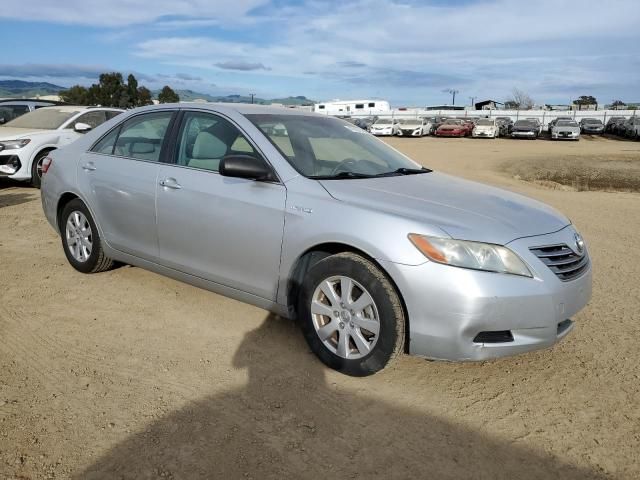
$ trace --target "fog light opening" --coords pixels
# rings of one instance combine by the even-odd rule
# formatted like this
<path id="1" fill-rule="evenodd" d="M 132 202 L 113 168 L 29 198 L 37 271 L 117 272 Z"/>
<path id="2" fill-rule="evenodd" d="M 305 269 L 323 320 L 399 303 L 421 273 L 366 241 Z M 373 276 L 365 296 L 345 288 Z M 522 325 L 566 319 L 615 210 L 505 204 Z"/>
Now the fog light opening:
<path id="1" fill-rule="evenodd" d="M 474 343 L 504 343 L 513 342 L 514 338 L 510 330 L 504 330 L 502 331 L 486 331 L 478 333 L 473 340 Z"/>

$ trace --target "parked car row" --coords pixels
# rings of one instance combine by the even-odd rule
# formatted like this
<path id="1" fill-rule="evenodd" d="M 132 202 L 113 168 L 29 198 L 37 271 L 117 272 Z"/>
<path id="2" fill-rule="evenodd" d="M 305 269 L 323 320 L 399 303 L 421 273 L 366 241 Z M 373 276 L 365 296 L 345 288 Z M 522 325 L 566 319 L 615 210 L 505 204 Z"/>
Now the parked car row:
<path id="1" fill-rule="evenodd" d="M 622 117 L 611 117 L 608 121 L 605 127 L 605 132 L 618 136 L 637 140 L 640 139 L 640 117 L 634 117 L 628 118 Z"/>
<path id="2" fill-rule="evenodd" d="M 34 102 L 14 101 L 0 104 L 0 112 L 13 108 L 17 112 L 21 111 L 18 107 L 30 109 L 0 126 L 0 176 L 29 182 L 34 186 L 39 187 L 41 182 L 43 160 L 49 152 L 74 141 L 84 134 L 123 112 L 122 109 L 79 106 L 48 106 Z"/>

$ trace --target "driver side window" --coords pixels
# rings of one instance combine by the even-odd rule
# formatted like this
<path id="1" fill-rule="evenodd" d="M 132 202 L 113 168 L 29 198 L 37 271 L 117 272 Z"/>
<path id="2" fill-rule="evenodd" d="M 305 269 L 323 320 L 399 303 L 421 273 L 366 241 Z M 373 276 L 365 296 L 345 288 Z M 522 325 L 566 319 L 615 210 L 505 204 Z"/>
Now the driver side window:
<path id="1" fill-rule="evenodd" d="M 258 156 L 256 151 L 236 127 L 223 118 L 212 114 L 201 112 L 185 112 L 182 122 L 177 147 L 176 164 L 189 167 L 218 172 L 221 159 L 229 154 L 238 154 Z"/>

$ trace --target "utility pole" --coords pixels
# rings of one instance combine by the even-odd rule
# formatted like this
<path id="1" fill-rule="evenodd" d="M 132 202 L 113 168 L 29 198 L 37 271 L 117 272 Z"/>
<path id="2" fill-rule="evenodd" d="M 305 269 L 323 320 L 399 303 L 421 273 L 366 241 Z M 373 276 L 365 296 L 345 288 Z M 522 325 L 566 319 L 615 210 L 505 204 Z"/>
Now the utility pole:
<path id="1" fill-rule="evenodd" d="M 255 94 L 253 93 L 250 94 L 251 98 L 251 104 L 254 104 L 254 98 Z"/>
<path id="2" fill-rule="evenodd" d="M 453 89 L 446 89 L 442 91 L 445 93 L 450 93 L 452 96 L 452 105 L 455 105 L 455 97 L 458 92 L 459 94 L 459 90 Z"/>
<path id="3" fill-rule="evenodd" d="M 475 101 L 476 97 L 469 97 L 469 98 L 471 101 L 471 105 L 472 109 L 475 109 Z"/>

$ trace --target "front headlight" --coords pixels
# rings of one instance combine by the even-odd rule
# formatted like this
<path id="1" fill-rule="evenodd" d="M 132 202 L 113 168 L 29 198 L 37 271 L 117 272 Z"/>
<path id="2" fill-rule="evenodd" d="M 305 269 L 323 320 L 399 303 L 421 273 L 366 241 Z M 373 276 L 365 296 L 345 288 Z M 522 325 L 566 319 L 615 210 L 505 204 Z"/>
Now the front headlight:
<path id="1" fill-rule="evenodd" d="M 31 140 L 29 139 L 20 139 L 18 140 L 14 140 L 0 141 L 0 150 L 7 150 L 18 149 L 22 148 L 28 144 L 29 144 Z"/>
<path id="2" fill-rule="evenodd" d="M 470 269 L 532 277 L 531 272 L 523 261 L 511 250 L 503 246 L 484 243 L 425 236 L 417 234 L 409 234 L 408 237 L 415 247 L 429 259 L 437 263 Z"/>

